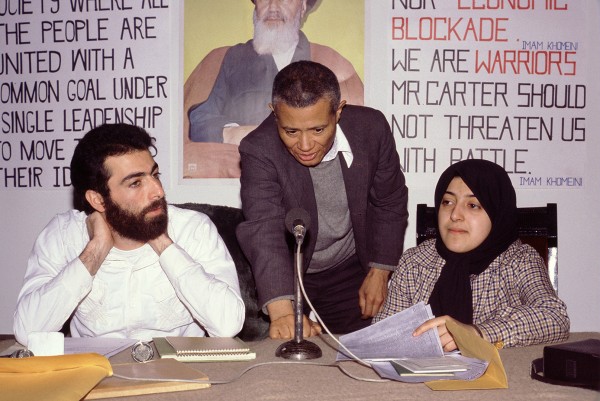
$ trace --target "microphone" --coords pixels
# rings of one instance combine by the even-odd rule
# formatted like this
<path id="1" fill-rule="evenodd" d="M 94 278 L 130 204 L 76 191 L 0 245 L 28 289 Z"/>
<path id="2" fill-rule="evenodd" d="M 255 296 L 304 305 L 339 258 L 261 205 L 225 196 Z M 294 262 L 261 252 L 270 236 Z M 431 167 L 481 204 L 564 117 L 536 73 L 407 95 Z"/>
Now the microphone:
<path id="1" fill-rule="evenodd" d="M 297 244 L 302 244 L 307 231 L 310 226 L 310 216 L 307 211 L 301 208 L 293 208 L 286 214 L 285 221 L 286 228 L 294 235 Z"/>
<path id="2" fill-rule="evenodd" d="M 303 296 L 301 286 L 303 268 L 301 246 L 310 224 L 310 216 L 306 210 L 299 208 L 294 208 L 287 213 L 285 219 L 285 227 L 292 233 L 296 239 L 296 249 L 294 257 L 294 284 L 295 288 L 294 301 L 294 317 L 295 323 L 293 339 L 281 344 L 276 351 L 276 356 L 288 359 L 302 360 L 318 358 L 322 356 L 322 351 L 317 345 L 309 341 L 303 339 Z"/>

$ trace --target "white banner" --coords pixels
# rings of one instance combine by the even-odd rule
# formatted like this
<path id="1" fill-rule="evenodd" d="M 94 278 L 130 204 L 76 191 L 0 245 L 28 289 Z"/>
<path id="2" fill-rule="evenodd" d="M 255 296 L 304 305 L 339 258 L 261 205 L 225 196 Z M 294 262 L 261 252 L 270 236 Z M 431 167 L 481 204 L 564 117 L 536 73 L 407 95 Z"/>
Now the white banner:
<path id="1" fill-rule="evenodd" d="M 385 112 L 392 127 L 409 188 L 423 182 L 436 181 L 441 172 L 452 163 L 469 158 L 488 159 L 504 167 L 510 174 L 516 188 L 582 188 L 585 182 L 585 162 L 586 118 L 600 107 L 591 104 L 586 83 L 597 78 L 598 66 L 591 67 L 589 57 L 598 39 L 589 35 L 594 16 L 586 12 L 589 1 L 540 0 L 390 0 L 365 2 L 366 23 L 365 82 L 367 104 Z"/>
<path id="2" fill-rule="evenodd" d="M 0 0 L 0 189 L 30 188 L 41 189 L 63 188 L 70 186 L 69 165 L 74 147 L 79 139 L 92 128 L 103 123 L 125 122 L 144 127 L 156 139 L 158 164 L 168 165 L 170 114 L 169 105 L 169 61 L 170 31 L 168 2 L 164 0 L 142 1 L 132 0 L 110 1 L 62 0 Z"/>

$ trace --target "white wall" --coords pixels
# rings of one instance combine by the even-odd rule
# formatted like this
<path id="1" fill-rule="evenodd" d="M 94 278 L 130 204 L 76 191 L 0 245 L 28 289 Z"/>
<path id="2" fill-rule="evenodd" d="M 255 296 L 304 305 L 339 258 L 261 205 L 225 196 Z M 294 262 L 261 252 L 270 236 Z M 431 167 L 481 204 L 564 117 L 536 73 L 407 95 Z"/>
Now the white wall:
<path id="1" fill-rule="evenodd" d="M 573 331 L 600 331 L 600 268 L 597 255 L 600 244 L 600 157 L 600 136 L 598 132 L 600 125 L 600 110 L 593 110 L 587 120 L 585 181 L 583 189 L 524 189 L 518 190 L 519 206 L 530 206 L 554 202 L 558 203 L 559 223 L 559 295 L 567 304 Z M 69 190 L 45 191 L 1 189 L 0 194 L 0 276 L 0 333 L 12 333 L 12 317 L 25 269 L 27 258 L 35 237 L 54 214 L 71 208 Z M 180 183 L 178 178 L 180 170 L 180 123 L 173 120 L 171 124 L 170 162 L 168 166 L 160 166 L 164 173 L 169 172 L 168 198 L 170 202 L 200 202 L 239 206 L 239 180 L 208 180 Z M 410 188 L 410 201 L 411 223 L 407 232 L 406 247 L 414 245 L 414 212 L 416 203 L 432 203 L 435 181 L 431 180 Z M 600 105 L 600 86 L 596 80 L 588 83 L 590 104 Z M 174 76 L 171 80 L 172 90 L 171 95 L 172 107 L 178 111 L 181 95 L 178 81 Z M 587 43 L 586 46 L 594 46 L 596 50 L 587 50 L 588 57 L 595 57 L 595 66 L 600 65 L 598 43 Z M 179 49 L 172 49 L 173 71 L 178 71 Z M 600 24 L 594 24 L 595 33 L 591 37 L 600 38 Z M 597 3 L 592 9 L 596 14 L 596 21 L 600 20 Z M 179 116 L 178 112 L 171 115 Z"/>

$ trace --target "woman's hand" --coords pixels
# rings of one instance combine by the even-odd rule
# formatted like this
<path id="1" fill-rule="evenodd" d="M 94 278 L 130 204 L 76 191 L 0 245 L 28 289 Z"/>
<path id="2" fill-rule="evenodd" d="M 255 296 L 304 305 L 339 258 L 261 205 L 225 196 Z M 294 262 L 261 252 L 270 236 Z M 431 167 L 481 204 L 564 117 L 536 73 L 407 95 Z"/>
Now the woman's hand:
<path id="1" fill-rule="evenodd" d="M 458 325 L 462 326 L 468 330 L 472 331 L 479 336 L 482 337 L 480 331 L 473 325 L 468 325 L 460 322 L 447 315 L 434 318 L 427 321 L 420 326 L 413 332 L 413 336 L 418 336 L 430 329 L 437 327 L 442 347 L 445 352 L 449 352 L 457 349 L 458 348 L 451 333 L 447 330 L 446 322 L 451 321 Z"/>

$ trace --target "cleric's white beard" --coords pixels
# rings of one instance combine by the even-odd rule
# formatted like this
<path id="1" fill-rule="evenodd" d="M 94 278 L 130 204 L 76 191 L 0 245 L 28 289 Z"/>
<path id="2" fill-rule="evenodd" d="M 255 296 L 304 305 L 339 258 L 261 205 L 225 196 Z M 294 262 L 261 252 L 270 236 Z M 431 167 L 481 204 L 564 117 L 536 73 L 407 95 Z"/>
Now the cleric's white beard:
<path id="1" fill-rule="evenodd" d="M 259 21 L 255 10 L 253 15 L 254 27 L 253 47 L 258 54 L 277 54 L 286 52 L 298 42 L 301 19 L 301 10 L 299 9 L 297 14 L 293 18 L 274 28 L 270 28 L 264 21 Z"/>

